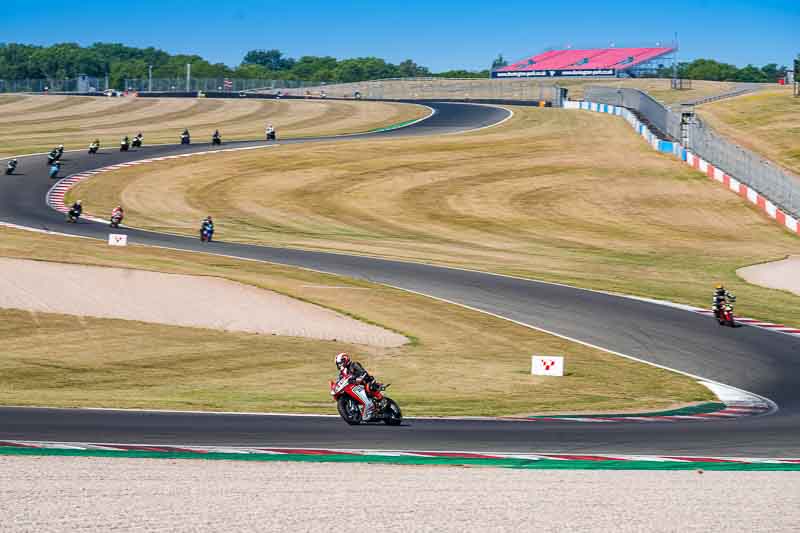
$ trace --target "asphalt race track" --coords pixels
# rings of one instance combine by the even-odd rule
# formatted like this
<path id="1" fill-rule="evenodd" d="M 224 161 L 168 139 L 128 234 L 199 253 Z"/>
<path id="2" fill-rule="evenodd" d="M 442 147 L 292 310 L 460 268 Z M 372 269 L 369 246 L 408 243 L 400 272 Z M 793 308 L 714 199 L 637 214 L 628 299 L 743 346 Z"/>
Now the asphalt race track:
<path id="1" fill-rule="evenodd" d="M 622 423 L 518 422 L 483 420 L 411 420 L 399 429 L 378 425 L 350 427 L 335 417 L 139 412 L 103 410 L 16 408 L 0 408 L 0 439 L 130 443 L 387 449 L 707 455 L 753 457 L 800 457 L 800 339 L 752 327 L 720 328 L 708 317 L 647 302 L 566 287 L 475 272 L 364 257 L 218 242 L 202 246 L 198 239 L 125 229 L 131 242 L 209 252 L 305 267 L 391 285 L 456 302 L 612 350 L 753 392 L 774 401 L 781 409 L 774 415 L 704 422 Z M 0 221 L 49 230 L 107 239 L 108 226 L 83 220 L 77 225 L 67 224 L 62 215 L 45 206 L 45 195 L 54 182 L 48 179 L 44 155 L 20 157 L 19 175 L 0 178 Z M 437 111 L 431 118 L 400 130 L 335 138 L 337 142 L 355 142 L 364 138 L 429 135 L 463 131 L 491 125 L 507 117 L 509 112 L 496 107 L 455 103 L 428 103 Z M 187 146 L 153 146 L 125 153 L 106 151 L 92 157 L 83 152 L 65 153 L 62 176 L 126 161 L 212 148 L 206 143 Z M 263 142 L 230 142 L 222 147 L 257 145 Z M 279 143 L 316 142 L 323 139 L 278 141 Z"/>

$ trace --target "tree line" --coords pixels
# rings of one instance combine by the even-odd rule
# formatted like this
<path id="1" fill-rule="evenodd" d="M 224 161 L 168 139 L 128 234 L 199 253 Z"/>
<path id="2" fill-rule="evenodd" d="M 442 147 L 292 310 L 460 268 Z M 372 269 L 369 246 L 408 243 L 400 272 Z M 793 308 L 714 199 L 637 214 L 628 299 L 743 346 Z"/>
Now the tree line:
<path id="1" fill-rule="evenodd" d="M 61 43 L 48 46 L 42 46 L 13 43 L 0 44 L 0 79 L 12 80 L 29 79 L 71 79 L 82 73 L 94 77 L 109 77 L 110 86 L 119 89 L 124 88 L 124 79 L 146 79 L 151 65 L 153 78 L 182 78 L 185 74 L 185 64 L 191 64 L 192 75 L 197 78 L 226 78 L 275 79 L 320 82 L 352 82 L 383 78 L 416 77 L 488 78 L 490 69 L 478 71 L 454 70 L 435 73 L 409 59 L 396 64 L 374 57 L 339 59 L 328 56 L 305 56 L 298 58 L 287 57 L 279 49 L 253 50 L 246 53 L 239 65 L 232 67 L 222 63 L 211 63 L 198 55 L 170 54 L 154 47 L 138 48 L 116 43 L 97 43 L 84 47 L 74 43 Z M 750 82 L 774 82 L 785 75 L 787 67 L 772 63 L 759 67 L 748 64 L 743 68 L 709 59 L 699 59 L 694 61 L 678 63 L 678 76 L 687 79 Z M 672 67 L 663 66 L 654 73 L 660 77 L 673 77 Z M 490 65 L 495 68 L 508 64 L 500 54 Z"/>
<path id="2" fill-rule="evenodd" d="M 137 48 L 115 43 L 97 43 L 83 47 L 75 43 L 61 43 L 48 46 L 41 46 L 12 43 L 0 44 L 0 79 L 12 80 L 27 79 L 70 79 L 82 74 L 100 78 L 108 75 L 111 87 L 123 89 L 125 79 L 147 78 L 150 65 L 153 78 L 182 78 L 185 74 L 185 64 L 191 64 L 192 76 L 198 78 L 235 78 L 338 82 L 351 82 L 383 78 L 436 76 L 447 77 L 488 77 L 489 70 L 475 72 L 463 70 L 435 73 L 409 59 L 396 65 L 376 57 L 340 59 L 328 56 L 304 56 L 297 59 L 285 56 L 280 50 L 253 50 L 246 53 L 239 65 L 232 67 L 222 63 L 212 63 L 198 55 L 172 54 L 152 47 Z"/>
<path id="3" fill-rule="evenodd" d="M 677 77 L 685 79 L 719 81 L 750 82 L 766 82 L 775 83 L 779 78 L 783 78 L 789 69 L 785 66 L 780 66 L 775 63 L 770 63 L 760 67 L 749 64 L 740 68 L 732 64 L 720 62 L 710 59 L 698 59 L 691 62 L 680 62 L 677 66 Z M 657 70 L 655 76 L 669 78 L 673 77 L 673 68 L 669 66 L 663 66 Z"/>

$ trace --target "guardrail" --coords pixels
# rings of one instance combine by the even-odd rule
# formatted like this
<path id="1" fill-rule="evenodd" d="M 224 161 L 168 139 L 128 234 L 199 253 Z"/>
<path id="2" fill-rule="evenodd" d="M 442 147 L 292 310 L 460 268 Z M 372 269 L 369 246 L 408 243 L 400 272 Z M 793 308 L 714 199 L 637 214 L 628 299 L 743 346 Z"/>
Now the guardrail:
<path id="1" fill-rule="evenodd" d="M 693 113 L 683 117 L 640 90 L 636 89 L 590 86 L 585 89 L 585 99 L 589 101 L 625 107 L 635 111 L 671 140 L 679 141 L 689 150 L 736 179 L 757 191 L 785 212 L 800 219 L 800 177 L 784 170 L 760 155 L 738 145 L 722 137 Z"/>

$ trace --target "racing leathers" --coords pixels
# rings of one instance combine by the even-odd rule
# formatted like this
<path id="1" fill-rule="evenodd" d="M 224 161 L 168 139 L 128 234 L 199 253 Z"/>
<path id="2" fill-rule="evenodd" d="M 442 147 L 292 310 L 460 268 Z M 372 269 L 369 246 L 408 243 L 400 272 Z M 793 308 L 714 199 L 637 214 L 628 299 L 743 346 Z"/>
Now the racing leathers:
<path id="1" fill-rule="evenodd" d="M 726 303 L 731 305 L 736 301 L 736 297 L 734 294 L 722 287 L 718 287 L 714 293 L 712 301 L 712 310 L 714 313 L 715 317 L 719 318 L 721 312 Z"/>
<path id="2" fill-rule="evenodd" d="M 362 387 L 354 387 L 353 391 L 357 396 L 363 407 L 362 420 L 367 421 L 371 419 L 375 411 L 375 402 L 373 398 L 374 392 L 380 390 L 380 384 L 364 368 L 361 364 L 355 361 L 350 361 L 347 365 L 340 368 L 339 379 L 349 378 Z"/>

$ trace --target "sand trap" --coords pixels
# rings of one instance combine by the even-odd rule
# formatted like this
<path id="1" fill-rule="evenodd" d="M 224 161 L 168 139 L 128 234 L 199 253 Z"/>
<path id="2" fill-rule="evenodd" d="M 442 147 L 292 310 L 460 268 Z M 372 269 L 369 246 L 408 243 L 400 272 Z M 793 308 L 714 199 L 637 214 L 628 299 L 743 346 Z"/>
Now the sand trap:
<path id="1" fill-rule="evenodd" d="M 312 338 L 388 347 L 402 345 L 408 341 L 404 336 L 351 318 L 327 309 L 273 292 L 219 278 L 169 274 L 138 270 L 87 266 L 4 258 L 0 258 L 0 307 L 33 311 L 130 320 L 171 325 Z"/>
<path id="2" fill-rule="evenodd" d="M 739 276 L 750 283 L 770 288 L 786 290 L 800 296 L 800 256 L 791 256 L 783 260 L 741 268 L 736 271 Z"/>

